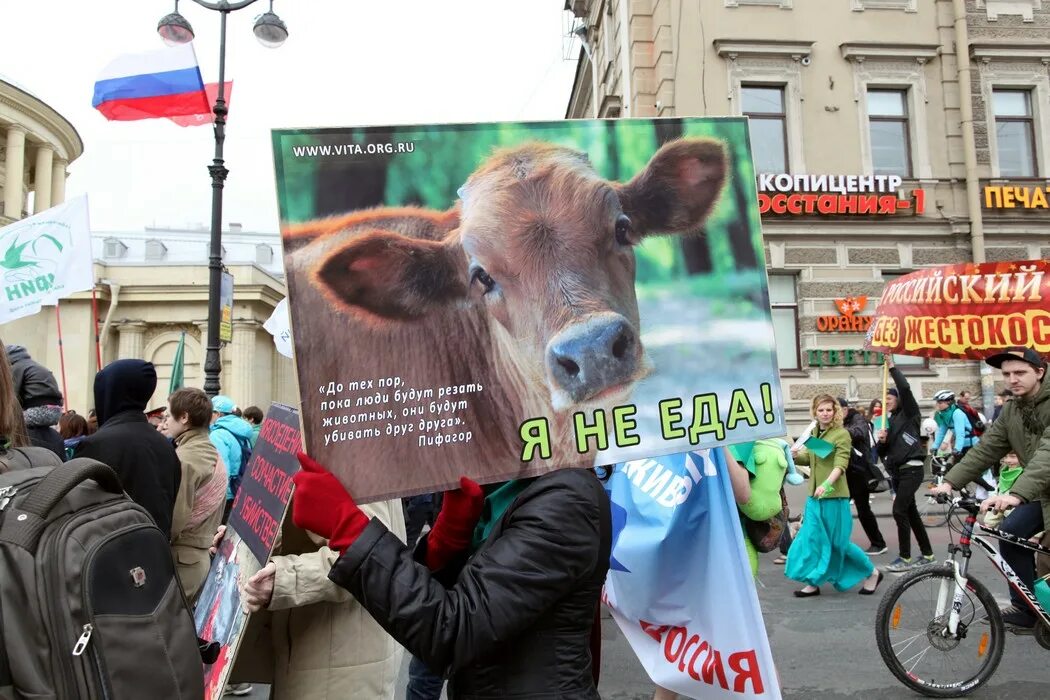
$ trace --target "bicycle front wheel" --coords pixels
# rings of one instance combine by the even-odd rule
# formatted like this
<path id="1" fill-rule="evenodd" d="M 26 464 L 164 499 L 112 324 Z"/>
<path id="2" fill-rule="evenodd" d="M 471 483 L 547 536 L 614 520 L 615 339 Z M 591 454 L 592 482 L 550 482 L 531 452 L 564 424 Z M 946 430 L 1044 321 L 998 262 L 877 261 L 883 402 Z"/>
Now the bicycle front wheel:
<path id="1" fill-rule="evenodd" d="M 910 689 L 929 697 L 953 698 L 967 695 L 987 681 L 995 672 L 1004 651 L 1005 633 L 1001 614 L 994 598 L 979 581 L 969 579 L 962 602 L 957 632 L 953 636 L 947 629 L 956 586 L 953 570 L 948 564 L 926 567 L 907 573 L 888 588 L 881 601 L 876 618 L 876 638 L 880 654 L 893 675 Z"/>

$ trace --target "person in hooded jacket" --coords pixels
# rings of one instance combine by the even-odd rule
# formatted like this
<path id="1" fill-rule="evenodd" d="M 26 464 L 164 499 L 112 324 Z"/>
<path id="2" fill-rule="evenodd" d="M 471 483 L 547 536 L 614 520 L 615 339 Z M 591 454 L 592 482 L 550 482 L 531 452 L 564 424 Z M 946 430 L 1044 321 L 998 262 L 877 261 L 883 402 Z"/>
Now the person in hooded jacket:
<path id="1" fill-rule="evenodd" d="M 212 416 L 210 428 L 210 437 L 225 465 L 228 473 L 228 483 L 226 495 L 226 504 L 221 523 L 227 522 L 235 494 L 235 487 L 241 476 L 245 448 L 251 449 L 252 426 L 242 418 L 234 415 L 235 405 L 232 399 L 223 395 L 212 396 Z"/>
<path id="2" fill-rule="evenodd" d="M 500 697 L 599 700 L 592 668 L 591 635 L 611 552 L 612 530 L 609 499 L 597 477 L 587 469 L 565 469 L 482 488 L 464 476 L 459 490 L 446 492 L 437 522 L 413 551 L 377 519 L 368 519 L 334 475 L 305 454 L 298 455 L 303 469 L 294 476 L 293 523 L 327 538 L 330 548 L 341 553 L 327 577 L 350 592 L 389 634 L 434 672 L 448 677 L 448 697 L 454 700 L 471 700 Z"/>
<path id="3" fill-rule="evenodd" d="M 845 412 L 843 426 L 851 437 L 851 451 L 846 474 L 846 481 L 856 509 L 857 517 L 870 541 L 870 546 L 864 552 L 870 556 L 880 555 L 887 551 L 886 541 L 879 528 L 877 519 L 871 508 L 870 501 L 871 492 L 869 487 L 870 469 L 870 455 L 872 436 L 868 421 L 843 398 L 839 398 L 839 402 Z"/>
<path id="4" fill-rule="evenodd" d="M 62 437 L 54 428 L 62 417 L 63 397 L 54 374 L 48 369 L 33 359 L 25 347 L 18 345 L 7 345 L 6 351 L 10 365 L 14 390 L 24 414 L 24 421 L 31 446 L 43 447 L 56 453 L 63 460 L 67 459 Z"/>
<path id="5" fill-rule="evenodd" d="M 127 494 L 150 514 L 166 538 L 170 538 L 174 507 L 181 480 L 181 466 L 173 445 L 148 422 L 144 411 L 157 386 L 156 370 L 152 363 L 135 359 L 116 360 L 99 371 L 94 380 L 94 394 L 99 430 L 81 441 L 74 450 L 74 457 L 92 458 L 109 466 L 117 473 Z"/>

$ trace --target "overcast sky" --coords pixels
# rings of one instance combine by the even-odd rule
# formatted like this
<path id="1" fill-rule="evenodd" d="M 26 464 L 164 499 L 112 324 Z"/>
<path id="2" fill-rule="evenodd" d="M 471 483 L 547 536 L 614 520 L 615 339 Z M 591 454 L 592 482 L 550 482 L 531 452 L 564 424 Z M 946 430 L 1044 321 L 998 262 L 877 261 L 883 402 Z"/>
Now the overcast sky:
<path id="1" fill-rule="evenodd" d="M 559 119 L 564 117 L 576 64 L 564 59 L 566 20 L 563 0 L 382 0 L 274 0 L 274 10 L 287 24 L 290 37 L 281 49 L 264 49 L 251 33 L 254 17 L 266 10 L 265 0 L 229 16 L 226 79 L 234 81 L 225 150 L 230 175 L 225 188 L 224 223 L 239 222 L 248 230 L 276 231 L 278 223 L 269 132 L 271 128 Z M 211 186 L 207 169 L 214 151 L 211 126 L 183 128 L 165 120 L 108 123 L 90 104 L 97 71 L 119 54 L 163 47 L 154 27 L 173 6 L 172 0 L 50 0 L 46 2 L 5 3 L 0 59 L 3 74 L 51 105 L 78 129 L 86 152 L 70 166 L 66 197 L 87 192 L 93 230 L 139 230 L 148 225 L 183 227 L 210 223 Z M 205 82 L 218 81 L 218 14 L 183 0 L 179 9 L 194 27 L 196 53 Z"/>

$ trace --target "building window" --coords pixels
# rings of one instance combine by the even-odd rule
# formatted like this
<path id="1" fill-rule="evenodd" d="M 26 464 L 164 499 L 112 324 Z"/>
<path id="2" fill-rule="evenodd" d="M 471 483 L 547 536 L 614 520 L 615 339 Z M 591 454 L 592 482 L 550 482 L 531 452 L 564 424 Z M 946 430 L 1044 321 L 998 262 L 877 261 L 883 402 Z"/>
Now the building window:
<path id="1" fill-rule="evenodd" d="M 994 89 L 992 94 L 995 123 L 995 134 L 1000 175 L 1004 177 L 1034 177 L 1037 172 L 1034 123 L 1031 90 Z"/>
<path id="2" fill-rule="evenodd" d="M 918 12 L 917 0 L 851 0 L 851 9 L 854 11 L 863 11 L 873 9 L 880 9 L 903 10 L 907 12 Z"/>
<path id="3" fill-rule="evenodd" d="M 262 265 L 268 265 L 272 264 L 274 257 L 274 253 L 273 249 L 270 245 L 262 244 L 258 244 L 256 247 L 256 263 Z"/>
<path id="4" fill-rule="evenodd" d="M 872 165 L 873 173 L 877 175 L 895 175 L 903 177 L 910 177 L 912 173 L 907 90 L 893 89 L 878 89 L 868 88 L 866 92 Z"/>
<path id="5" fill-rule="evenodd" d="M 118 239 L 114 238 L 109 238 L 104 241 L 104 249 L 103 254 L 105 258 L 114 259 L 123 258 L 126 254 L 127 250 L 127 246 Z"/>
<path id="6" fill-rule="evenodd" d="M 929 368 L 929 358 L 907 355 L 893 354 L 893 359 L 894 363 L 905 371 L 909 369 L 918 369 L 920 370 Z M 909 273 L 901 272 L 882 272 L 882 280 L 887 284 Z"/>
<path id="7" fill-rule="evenodd" d="M 163 260 L 166 256 L 167 248 L 160 240 L 148 240 L 145 244 L 145 259 L 148 261 L 156 261 Z"/>
<path id="8" fill-rule="evenodd" d="M 796 276 L 788 274 L 772 274 L 768 276 L 770 300 L 776 345 L 777 362 L 779 370 L 800 370 L 800 351 L 798 327 L 798 307 L 796 289 Z"/>
<path id="9" fill-rule="evenodd" d="M 782 9 L 792 9 L 793 4 L 793 0 L 725 0 L 725 7 L 731 8 L 748 5 L 767 6 L 771 6 L 778 7 Z"/>
<path id="10" fill-rule="evenodd" d="M 741 85 L 741 100 L 742 114 L 749 118 L 749 132 L 756 171 L 760 173 L 789 173 L 789 162 L 787 142 L 787 120 L 785 106 L 785 90 L 783 86 Z"/>

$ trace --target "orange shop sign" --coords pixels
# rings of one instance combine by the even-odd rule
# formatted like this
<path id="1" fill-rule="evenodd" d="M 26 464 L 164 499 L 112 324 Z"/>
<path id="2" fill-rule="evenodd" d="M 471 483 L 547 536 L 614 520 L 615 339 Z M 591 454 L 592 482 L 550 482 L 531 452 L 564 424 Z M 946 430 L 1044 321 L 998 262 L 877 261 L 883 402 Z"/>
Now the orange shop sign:
<path id="1" fill-rule="evenodd" d="M 912 190 L 911 199 L 901 199 L 897 192 L 902 183 L 901 176 L 879 175 L 774 174 L 766 173 L 758 176 L 758 199 L 760 215 L 870 215 L 923 214 L 925 209 L 925 192 L 921 189 Z"/>
<path id="2" fill-rule="evenodd" d="M 817 330 L 821 332 L 861 332 L 866 333 L 870 326 L 874 317 L 870 315 L 864 316 L 860 315 L 867 303 L 867 296 L 857 296 L 834 300 L 840 315 L 827 315 L 817 317 Z"/>

